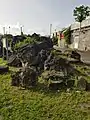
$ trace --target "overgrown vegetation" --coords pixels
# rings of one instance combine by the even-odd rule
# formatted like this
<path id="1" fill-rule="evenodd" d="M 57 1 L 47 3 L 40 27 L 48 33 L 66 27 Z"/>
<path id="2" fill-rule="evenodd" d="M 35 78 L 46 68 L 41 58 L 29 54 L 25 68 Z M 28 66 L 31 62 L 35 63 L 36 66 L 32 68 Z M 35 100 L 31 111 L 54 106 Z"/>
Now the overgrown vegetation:
<path id="1" fill-rule="evenodd" d="M 0 66 L 4 66 L 3 65 L 5 66 L 7 63 L 7 61 L 6 61 L 1 58 L 0 59 Z"/>
<path id="2" fill-rule="evenodd" d="M 23 41 L 19 41 L 19 42 L 15 44 L 15 49 L 17 49 L 21 46 L 25 45 L 26 44 L 32 44 L 36 42 L 34 38 L 28 37 L 24 40 Z"/>
<path id="3" fill-rule="evenodd" d="M 67 45 L 71 44 L 71 30 L 69 26 L 68 29 L 67 27 L 63 33 L 64 33 L 64 35 L 65 41 Z"/>
<path id="4" fill-rule="evenodd" d="M 38 83 L 38 87 L 28 90 L 24 90 L 16 87 L 12 87 L 11 84 L 11 78 L 10 76 L 11 72 L 8 73 L 4 75 L 0 75 L 0 120 L 90 120 L 90 93 L 86 92 L 78 92 L 72 91 L 68 93 L 68 92 L 61 91 L 63 92 L 53 92 L 48 90 L 40 83 Z M 0 65 L 2 64 L 2 60 L 0 58 Z M 3 62 L 4 66 L 6 63 L 7 62 Z M 16 70 L 14 67 L 13 70 Z M 78 69 L 80 69 L 79 67 Z"/>
<path id="5" fill-rule="evenodd" d="M 51 38 L 53 39 L 53 44 L 56 45 L 57 45 L 58 41 L 58 38 L 56 37 Z"/>
<path id="6" fill-rule="evenodd" d="M 17 49 L 21 46 L 28 44 L 32 44 L 40 42 L 46 39 L 47 39 L 49 38 L 45 37 L 39 35 L 35 33 L 31 36 L 29 35 L 30 36 L 25 36 L 26 39 L 23 40 L 16 43 L 14 47 L 14 49 Z"/>

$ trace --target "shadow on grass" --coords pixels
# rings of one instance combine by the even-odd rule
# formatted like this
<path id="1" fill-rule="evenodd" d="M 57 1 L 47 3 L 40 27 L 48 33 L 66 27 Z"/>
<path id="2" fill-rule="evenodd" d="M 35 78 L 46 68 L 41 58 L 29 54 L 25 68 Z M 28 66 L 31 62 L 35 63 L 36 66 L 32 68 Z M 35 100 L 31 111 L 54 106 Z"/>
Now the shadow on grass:
<path id="1" fill-rule="evenodd" d="M 52 97 L 53 95 L 53 97 L 56 96 L 60 95 L 63 91 L 65 93 L 66 92 L 66 88 L 60 89 L 58 90 L 50 89 L 43 83 L 37 83 L 37 85 L 33 87 L 27 88 L 21 88 L 23 87 L 17 88 L 21 91 L 26 91 L 34 93 L 33 92 L 40 94 L 42 94 L 46 96 Z"/>

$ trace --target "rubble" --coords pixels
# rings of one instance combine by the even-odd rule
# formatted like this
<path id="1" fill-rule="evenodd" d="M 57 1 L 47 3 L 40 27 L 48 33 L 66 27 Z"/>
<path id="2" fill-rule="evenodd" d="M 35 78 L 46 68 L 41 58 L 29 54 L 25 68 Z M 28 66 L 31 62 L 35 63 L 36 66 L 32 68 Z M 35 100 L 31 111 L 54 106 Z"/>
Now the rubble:
<path id="1" fill-rule="evenodd" d="M 90 83 L 87 82 L 86 85 L 86 91 L 90 91 Z"/>
<path id="2" fill-rule="evenodd" d="M 81 55 L 75 50 L 67 50 L 63 53 L 67 55 L 65 56 L 67 56 L 69 61 L 73 63 L 81 62 Z"/>
<path id="3" fill-rule="evenodd" d="M 31 68 L 27 67 L 22 69 L 21 69 L 17 72 L 11 75 L 12 79 L 12 81 L 11 85 L 14 86 L 21 86 L 22 87 L 27 88 L 31 87 L 36 86 L 37 80 L 37 76 L 36 72 Z"/>
<path id="4" fill-rule="evenodd" d="M 10 57 L 12 58 L 9 59 L 10 63 L 9 61 L 8 64 L 11 65 L 13 64 L 15 67 L 15 63 L 16 63 L 16 66 L 20 64 L 22 64 L 22 68 L 21 71 L 17 72 L 11 76 L 12 78 L 12 85 L 19 86 L 27 87 L 28 85 L 28 87 L 31 86 L 35 86 L 37 77 L 40 73 L 43 69 L 44 71 L 44 61 L 47 59 L 48 51 L 50 51 L 50 47 L 51 49 L 53 45 L 51 41 L 52 40 L 45 40 L 41 42 L 40 43 L 31 45 L 27 45 L 23 46 L 17 50 L 17 54 Z M 14 61 L 18 61 L 16 62 Z"/>
<path id="5" fill-rule="evenodd" d="M 78 80 L 77 84 L 77 88 L 82 91 L 85 91 L 86 90 L 87 80 L 86 82 L 85 78 L 82 77 Z"/>
<path id="6" fill-rule="evenodd" d="M 12 66 L 12 62 L 14 66 L 22 65 L 22 69 L 15 73 L 11 75 L 12 81 L 12 85 L 15 86 L 21 86 L 25 88 L 28 88 L 32 86 L 32 87 L 36 86 L 38 81 L 38 77 L 40 77 L 46 82 L 49 89 L 59 90 L 60 89 L 72 89 L 75 85 L 75 79 L 71 78 L 74 76 L 80 74 L 80 72 L 75 69 L 71 64 L 71 61 L 68 60 L 68 58 L 72 58 L 80 62 L 80 55 L 75 51 L 70 52 L 72 53 L 67 53 L 65 57 L 64 56 L 63 58 L 61 53 L 58 55 L 53 52 L 52 44 L 51 41 L 44 41 L 37 44 L 36 43 L 32 45 L 26 45 L 21 47 L 17 50 L 17 54 L 13 54 L 15 55 L 11 56 L 11 60 L 9 59 L 10 62 L 8 62 L 10 66 L 11 64 Z M 77 87 L 81 90 L 85 90 L 89 88 L 85 80 L 81 79 L 79 81 L 78 79 Z M 63 54 L 65 54 L 64 52 Z"/>
<path id="7" fill-rule="evenodd" d="M 62 70 L 62 73 L 61 71 L 49 70 L 48 70 L 46 71 L 44 71 L 41 76 L 42 76 L 42 78 L 45 82 L 46 83 L 47 83 L 49 88 L 51 89 L 55 89 L 53 90 L 58 89 L 62 89 L 65 88 L 63 89 L 72 88 L 74 87 L 75 80 L 73 80 L 69 77 L 71 76 L 65 76 Z"/>
<path id="8" fill-rule="evenodd" d="M 19 60 L 16 54 L 12 55 L 11 55 L 8 61 L 8 65 L 10 66 L 17 67 L 21 67 L 22 65 L 21 60 L 20 62 L 20 58 Z"/>
<path id="9" fill-rule="evenodd" d="M 25 68 L 24 72 L 23 70 L 22 70 L 12 76 L 12 85 L 20 84 L 18 85 L 23 86 L 28 86 L 32 85 L 33 87 L 31 80 L 31 76 L 28 75 L 30 75 L 32 70 L 34 70 L 36 73 L 35 77 L 36 75 L 35 81 L 37 77 L 40 76 L 46 81 L 51 80 L 51 81 L 48 87 L 51 89 L 53 85 L 54 87 L 54 89 L 58 89 L 61 88 L 61 89 L 66 86 L 66 88 L 72 88 L 74 85 L 75 80 L 74 82 L 74 80 L 70 80 L 70 76 L 74 74 L 73 73 L 75 74 L 75 70 L 69 63 L 67 59 L 55 56 L 53 52 L 51 52 L 51 50 L 40 49 L 42 50 L 36 54 L 36 56 L 32 56 L 30 55 L 35 55 L 35 50 L 33 53 L 33 54 L 28 51 L 27 50 L 27 54 L 25 51 L 22 51 L 22 54 L 24 54 L 18 57 L 20 58 L 23 65 L 23 69 Z M 34 78 L 33 81 L 34 83 Z M 23 53 L 25 52 L 25 54 Z M 30 82 L 29 80 L 30 78 Z"/>
<path id="10" fill-rule="evenodd" d="M 8 72 L 9 71 L 9 67 L 4 66 L 0 66 L 0 74 L 3 74 Z"/>
<path id="11" fill-rule="evenodd" d="M 47 40 L 49 39 L 45 40 L 43 40 L 43 41 L 36 44 L 35 42 L 33 45 L 28 44 L 23 46 L 19 48 L 15 54 L 13 56 L 15 59 L 13 59 L 12 56 L 10 57 L 8 63 L 8 64 L 12 66 L 14 61 L 16 59 L 16 61 L 20 60 L 22 64 L 26 63 L 27 61 L 29 64 L 33 64 L 31 63 L 36 59 L 36 55 L 37 57 L 39 53 L 41 50 L 47 50 L 51 48 L 52 50 L 53 45 L 51 39 Z M 17 63 L 16 66 L 17 68 Z"/>
<path id="12" fill-rule="evenodd" d="M 66 84 L 63 82 L 57 81 L 59 82 L 55 81 L 57 82 L 53 81 L 55 82 L 51 82 L 48 87 L 49 87 L 50 90 L 55 90 L 66 89 Z"/>

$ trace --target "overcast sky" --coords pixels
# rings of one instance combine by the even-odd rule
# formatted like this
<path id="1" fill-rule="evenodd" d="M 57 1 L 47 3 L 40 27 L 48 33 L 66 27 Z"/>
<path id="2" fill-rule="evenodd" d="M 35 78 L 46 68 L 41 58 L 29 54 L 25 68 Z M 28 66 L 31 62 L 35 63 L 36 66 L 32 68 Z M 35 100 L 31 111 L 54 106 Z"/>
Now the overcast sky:
<path id="1" fill-rule="evenodd" d="M 90 0 L 0 0 L 0 25 L 16 25 L 17 23 L 21 25 L 24 25 L 24 29 L 25 33 L 29 33 L 33 32 L 44 33 L 46 34 L 49 33 L 49 25 L 52 23 L 54 29 L 57 28 L 63 28 L 64 26 L 68 26 L 70 24 L 74 22 L 73 13 L 73 9 L 81 4 L 90 5 Z M 0 31 L 2 31 L 1 29 L 0 27 Z"/>

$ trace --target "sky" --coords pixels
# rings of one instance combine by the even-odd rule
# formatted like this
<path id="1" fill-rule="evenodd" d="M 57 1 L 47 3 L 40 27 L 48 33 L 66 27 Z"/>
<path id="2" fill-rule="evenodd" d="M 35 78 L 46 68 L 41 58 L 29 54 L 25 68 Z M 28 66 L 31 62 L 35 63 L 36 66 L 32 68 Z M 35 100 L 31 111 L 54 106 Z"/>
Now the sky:
<path id="1" fill-rule="evenodd" d="M 73 11 L 73 9 L 77 6 L 84 4 L 85 5 L 90 5 L 90 0 L 0 0 L 0 33 L 4 32 L 3 31 L 3 26 L 5 26 L 7 34 L 8 33 L 10 29 L 10 32 L 14 34 L 20 33 L 20 26 L 23 26 L 23 29 L 24 33 L 31 34 L 35 32 L 41 34 L 49 34 L 50 28 L 50 24 L 52 24 L 52 30 L 54 31 L 56 29 L 60 29 L 69 25 L 74 22 Z M 8 29 L 10 25 L 10 27 L 12 28 Z"/>

